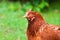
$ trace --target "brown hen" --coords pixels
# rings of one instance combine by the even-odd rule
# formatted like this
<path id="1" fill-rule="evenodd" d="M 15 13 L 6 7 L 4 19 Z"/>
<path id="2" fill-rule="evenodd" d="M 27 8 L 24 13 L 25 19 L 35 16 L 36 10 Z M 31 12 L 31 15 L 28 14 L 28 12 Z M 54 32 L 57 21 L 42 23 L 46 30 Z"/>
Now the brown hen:
<path id="1" fill-rule="evenodd" d="M 28 12 L 27 10 L 25 17 L 27 18 L 28 22 L 27 34 L 28 40 L 60 40 L 60 27 L 58 26 L 47 24 L 42 17 L 38 12 L 36 12 L 29 10 Z"/>

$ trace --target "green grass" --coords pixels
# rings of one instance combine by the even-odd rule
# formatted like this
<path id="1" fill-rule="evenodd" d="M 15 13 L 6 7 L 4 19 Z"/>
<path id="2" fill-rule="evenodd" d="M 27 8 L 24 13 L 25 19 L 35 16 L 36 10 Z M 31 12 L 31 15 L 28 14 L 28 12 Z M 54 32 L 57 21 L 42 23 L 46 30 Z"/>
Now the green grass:
<path id="1" fill-rule="evenodd" d="M 0 3 L 0 40 L 27 40 L 26 35 L 27 24 L 28 24 L 26 19 L 24 18 L 23 17 L 26 11 L 23 10 L 20 3 L 13 3 L 4 2 Z M 59 9 L 55 9 L 51 8 L 51 10 L 50 8 L 48 12 L 41 13 L 44 18 L 44 19 L 47 23 L 52 24 L 60 25 L 60 10 Z"/>
<path id="2" fill-rule="evenodd" d="M 27 23 L 26 22 L 26 18 L 25 20 L 22 16 L 24 15 L 24 10 L 23 12 L 20 8 L 20 4 L 18 3 L 8 3 L 2 2 L 0 5 L 0 40 L 26 40 L 26 39 L 25 35 L 26 37 L 25 32 Z M 18 5 L 17 6 L 17 4 L 18 4 Z"/>

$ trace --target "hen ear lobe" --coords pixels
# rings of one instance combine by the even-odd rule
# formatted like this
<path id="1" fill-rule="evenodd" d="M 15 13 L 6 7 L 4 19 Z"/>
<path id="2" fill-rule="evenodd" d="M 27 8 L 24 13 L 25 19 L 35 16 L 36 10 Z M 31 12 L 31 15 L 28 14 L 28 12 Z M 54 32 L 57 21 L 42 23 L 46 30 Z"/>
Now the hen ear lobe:
<path id="1" fill-rule="evenodd" d="M 36 18 L 34 17 L 30 20 L 32 21 Z"/>

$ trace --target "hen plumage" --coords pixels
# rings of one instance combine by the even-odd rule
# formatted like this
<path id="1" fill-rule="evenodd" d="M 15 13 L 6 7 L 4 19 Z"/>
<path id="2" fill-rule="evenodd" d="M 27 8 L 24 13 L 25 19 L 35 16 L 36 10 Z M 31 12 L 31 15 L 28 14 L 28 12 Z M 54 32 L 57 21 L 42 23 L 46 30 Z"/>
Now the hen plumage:
<path id="1" fill-rule="evenodd" d="M 28 40 L 60 40 L 60 27 L 58 26 L 47 24 L 42 17 L 38 12 L 36 12 L 29 10 L 28 12 L 27 10 L 25 17 L 27 18 L 28 22 L 27 34 Z"/>

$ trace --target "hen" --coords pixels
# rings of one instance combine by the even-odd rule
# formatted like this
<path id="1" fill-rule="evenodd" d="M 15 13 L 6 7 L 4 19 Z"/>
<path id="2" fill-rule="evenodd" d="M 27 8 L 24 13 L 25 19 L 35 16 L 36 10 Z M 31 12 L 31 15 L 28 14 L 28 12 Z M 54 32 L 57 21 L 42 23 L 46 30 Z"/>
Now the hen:
<path id="1" fill-rule="evenodd" d="M 27 34 L 28 40 L 60 40 L 60 27 L 58 26 L 47 24 L 39 13 L 29 10 L 28 12 L 27 10 L 25 17 L 27 18 L 28 22 Z"/>

